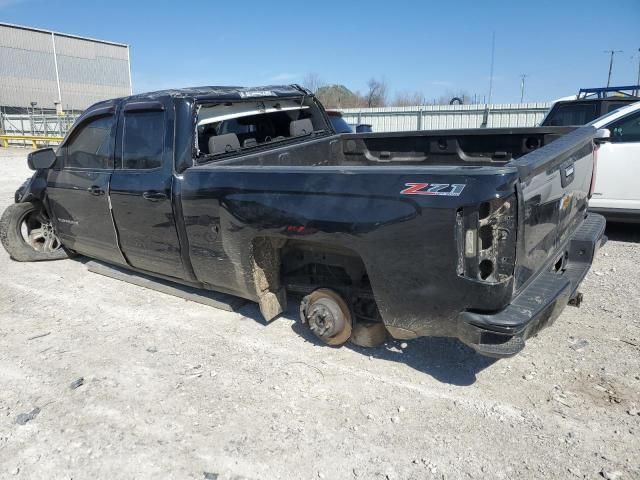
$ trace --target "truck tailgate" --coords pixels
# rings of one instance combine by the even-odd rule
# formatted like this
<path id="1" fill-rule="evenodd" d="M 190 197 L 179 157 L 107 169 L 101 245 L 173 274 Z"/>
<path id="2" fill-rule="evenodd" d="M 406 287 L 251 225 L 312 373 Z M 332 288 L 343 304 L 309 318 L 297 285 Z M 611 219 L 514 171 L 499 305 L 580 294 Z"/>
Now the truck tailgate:
<path id="1" fill-rule="evenodd" d="M 532 278 L 533 274 L 543 269 L 552 268 L 561 269 L 566 261 L 565 247 L 569 239 L 586 217 L 589 193 L 594 165 L 594 138 L 597 132 L 593 127 L 587 126 L 575 130 L 559 138 L 553 142 L 510 163 L 518 169 L 520 177 L 518 209 L 519 225 L 519 235 L 515 276 L 515 287 L 517 292 Z"/>

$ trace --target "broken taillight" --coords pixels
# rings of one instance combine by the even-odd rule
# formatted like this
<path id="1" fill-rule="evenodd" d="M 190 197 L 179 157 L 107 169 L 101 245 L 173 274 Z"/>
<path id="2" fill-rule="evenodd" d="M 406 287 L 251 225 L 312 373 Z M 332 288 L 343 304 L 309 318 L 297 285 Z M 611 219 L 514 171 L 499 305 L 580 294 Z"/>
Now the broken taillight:
<path id="1" fill-rule="evenodd" d="M 464 207 L 458 210 L 456 220 L 457 225 L 458 261 L 457 269 L 459 275 L 489 283 L 499 283 L 508 279 L 513 275 L 515 262 L 516 236 L 517 225 L 516 220 L 516 198 L 514 194 L 506 198 L 494 199 L 482 203 L 476 207 Z"/>

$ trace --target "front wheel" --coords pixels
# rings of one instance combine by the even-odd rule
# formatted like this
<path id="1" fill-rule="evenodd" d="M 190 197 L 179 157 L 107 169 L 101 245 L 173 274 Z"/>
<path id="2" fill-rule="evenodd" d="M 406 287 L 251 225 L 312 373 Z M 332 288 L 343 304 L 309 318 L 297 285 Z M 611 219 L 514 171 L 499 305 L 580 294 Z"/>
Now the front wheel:
<path id="1" fill-rule="evenodd" d="M 0 240 L 12 259 L 23 262 L 31 261 L 54 260 L 67 258 L 68 255 L 55 233 L 50 220 L 41 206 L 31 203 L 21 203 L 11 205 L 5 210 L 0 219 Z"/>

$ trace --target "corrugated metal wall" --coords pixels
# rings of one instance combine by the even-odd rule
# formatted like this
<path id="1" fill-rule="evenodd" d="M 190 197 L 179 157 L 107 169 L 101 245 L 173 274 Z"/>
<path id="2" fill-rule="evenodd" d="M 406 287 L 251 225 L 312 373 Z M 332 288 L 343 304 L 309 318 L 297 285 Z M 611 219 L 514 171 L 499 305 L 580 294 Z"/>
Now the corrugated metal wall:
<path id="1" fill-rule="evenodd" d="M 487 110 L 486 105 L 441 105 L 406 107 L 356 108 L 342 110 L 345 120 L 351 124 L 371 124 L 374 132 L 451 129 L 470 128 L 480 128 L 487 117 L 487 128 L 516 127 L 531 127 L 539 124 L 550 107 L 551 103 L 525 103 L 523 104 L 491 104 Z"/>
<path id="2" fill-rule="evenodd" d="M 37 102 L 37 108 L 53 109 L 60 96 L 62 108 L 66 110 L 83 110 L 95 102 L 110 98 L 129 95 L 131 91 L 128 46 L 5 24 L 0 24 L 0 106 L 11 107 L 29 107 L 31 102 Z"/>

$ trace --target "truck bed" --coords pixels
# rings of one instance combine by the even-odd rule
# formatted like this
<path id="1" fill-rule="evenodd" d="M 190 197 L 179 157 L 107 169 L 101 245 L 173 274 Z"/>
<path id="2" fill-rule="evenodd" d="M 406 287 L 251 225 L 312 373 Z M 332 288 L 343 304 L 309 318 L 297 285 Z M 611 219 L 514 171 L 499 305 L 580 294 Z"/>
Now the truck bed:
<path id="1" fill-rule="evenodd" d="M 204 165 L 217 167 L 224 166 L 408 166 L 500 166 L 542 147 L 571 131 L 573 127 L 548 127 L 542 128 L 446 130 L 431 132 L 414 132 L 343 134 L 338 136 L 320 137 L 316 140 L 292 145 L 284 145 L 279 149 L 253 153 L 248 150 L 246 155 L 225 160 L 213 161 Z"/>
<path id="2" fill-rule="evenodd" d="M 361 283 L 335 269 L 331 271 L 346 287 L 370 291 L 385 325 L 398 338 L 431 335 L 459 336 L 461 312 L 491 313 L 503 311 L 542 270 L 566 271 L 569 240 L 585 219 L 593 162 L 593 128 L 559 128 L 423 132 L 388 134 L 348 134 L 318 138 L 299 144 L 201 165 L 185 170 L 179 189 L 185 218 L 208 219 L 186 223 L 194 274 L 209 285 L 231 288 L 259 301 L 253 262 L 256 238 L 272 240 L 278 266 L 290 255 L 337 255 L 334 267 L 345 264 L 344 257 L 361 259 L 365 278 Z M 287 268 L 274 273 L 288 290 L 305 291 L 305 277 L 295 270 L 289 279 Z M 476 235 L 470 244 L 478 243 L 472 252 L 465 252 L 465 236 Z M 317 281 L 306 286 L 311 290 L 332 279 L 320 274 Z M 220 234 L 211 242 L 211 223 L 215 224 Z M 427 190 L 433 185 L 440 186 L 431 195 Z"/>

